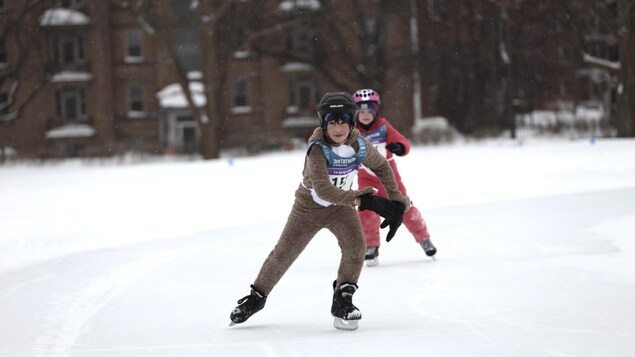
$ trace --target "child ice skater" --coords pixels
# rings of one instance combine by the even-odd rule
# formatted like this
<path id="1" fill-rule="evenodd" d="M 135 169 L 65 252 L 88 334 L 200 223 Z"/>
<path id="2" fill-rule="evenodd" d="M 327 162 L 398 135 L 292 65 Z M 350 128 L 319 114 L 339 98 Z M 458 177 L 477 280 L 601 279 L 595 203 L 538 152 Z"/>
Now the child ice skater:
<path id="1" fill-rule="evenodd" d="M 360 89 L 353 95 L 357 108 L 355 123 L 355 127 L 359 130 L 360 134 L 370 141 L 388 160 L 396 178 L 400 192 L 406 197 L 406 189 L 402 181 L 393 155 L 404 156 L 410 152 L 410 142 L 400 133 L 384 118 L 380 114 L 380 95 L 372 89 Z M 360 210 L 359 215 L 362 225 L 367 246 L 367 250 L 365 258 L 368 266 L 378 265 L 378 260 L 380 241 L 379 231 L 380 219 L 376 213 L 366 210 Z M 411 202 L 410 209 L 403 215 L 403 223 L 414 237 L 415 241 L 421 246 L 427 256 L 433 257 L 437 251 L 436 247 L 432 244 L 426 223 L 420 212 Z M 372 171 L 363 166 L 358 175 L 358 187 L 375 187 L 378 191 L 377 196 L 386 197 L 386 193 L 379 179 Z"/>
<path id="2" fill-rule="evenodd" d="M 363 211 L 370 210 L 385 218 L 381 228 L 389 227 L 387 239 L 391 240 L 402 221 L 403 213 L 408 209 L 410 200 L 400 192 L 392 170 L 388 162 L 368 140 L 364 139 L 354 127 L 355 102 L 348 92 L 332 92 L 324 95 L 318 106 L 319 127 L 315 129 L 310 139 L 304 165 L 302 181 L 295 193 L 295 200 L 286 224 L 277 243 L 264 262 L 251 288 L 250 294 L 240 299 L 230 315 L 231 325 L 242 323 L 264 307 L 266 300 L 277 283 L 315 235 L 323 228 L 330 230 L 335 236 L 342 252 L 336 279 L 333 283 L 334 291 L 331 310 L 336 328 L 347 329 L 356 329 L 362 312 L 352 303 L 352 297 L 358 288 L 357 283 L 363 266 L 366 247 L 364 236 L 356 207 Z M 375 190 L 371 187 L 355 190 L 351 189 L 360 164 L 373 171 L 385 188 L 387 199 L 373 194 Z"/>

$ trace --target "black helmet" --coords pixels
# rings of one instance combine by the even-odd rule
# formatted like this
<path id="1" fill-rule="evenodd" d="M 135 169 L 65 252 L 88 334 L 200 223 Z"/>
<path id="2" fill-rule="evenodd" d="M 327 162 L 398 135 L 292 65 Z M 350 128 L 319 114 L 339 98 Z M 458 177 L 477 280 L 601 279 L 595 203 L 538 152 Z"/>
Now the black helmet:
<path id="1" fill-rule="evenodd" d="M 322 129 L 326 128 L 327 120 L 327 114 L 336 114 L 334 113 L 345 114 L 341 118 L 346 120 L 352 128 L 354 116 L 357 108 L 353 98 L 348 92 L 329 92 L 324 95 L 318 104 L 317 111 Z"/>

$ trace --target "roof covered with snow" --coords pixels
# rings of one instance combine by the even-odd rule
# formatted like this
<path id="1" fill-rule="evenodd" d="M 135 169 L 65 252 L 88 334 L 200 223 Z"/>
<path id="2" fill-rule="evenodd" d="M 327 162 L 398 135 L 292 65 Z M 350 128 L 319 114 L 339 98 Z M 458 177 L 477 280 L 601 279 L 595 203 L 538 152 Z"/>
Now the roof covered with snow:
<path id="1" fill-rule="evenodd" d="M 280 71 L 283 72 L 299 72 L 312 71 L 314 68 L 311 64 L 299 62 L 288 62 L 290 63 L 286 63 L 280 67 Z"/>
<path id="2" fill-rule="evenodd" d="M 50 139 L 78 138 L 91 137 L 96 134 L 96 129 L 89 125 L 85 124 L 68 124 L 63 126 L 49 130 L 46 134 L 46 138 Z"/>
<path id="3" fill-rule="evenodd" d="M 93 74 L 86 72 L 63 71 L 53 75 L 50 82 L 82 82 L 89 81 L 93 79 Z"/>
<path id="4" fill-rule="evenodd" d="M 165 87 L 156 94 L 162 108 L 187 108 L 188 104 L 185 96 L 179 83 L 173 83 Z M 197 107 L 201 107 L 206 104 L 206 100 L 203 83 L 199 81 L 191 81 L 189 84 L 189 88 L 192 93 L 194 102 Z"/>
<path id="5" fill-rule="evenodd" d="M 52 8 L 47 10 L 40 16 L 39 21 L 41 26 L 75 26 L 86 25 L 90 23 L 90 18 L 86 15 L 76 10 L 63 8 Z"/>
<path id="6" fill-rule="evenodd" d="M 295 128 L 314 127 L 319 125 L 317 118 L 313 117 L 297 116 L 299 117 L 290 117 L 285 119 L 282 123 L 282 128 Z"/>
<path id="7" fill-rule="evenodd" d="M 278 11 L 287 11 L 307 9 L 308 10 L 319 10 L 321 7 L 319 0 L 284 0 L 279 3 L 278 7 Z"/>

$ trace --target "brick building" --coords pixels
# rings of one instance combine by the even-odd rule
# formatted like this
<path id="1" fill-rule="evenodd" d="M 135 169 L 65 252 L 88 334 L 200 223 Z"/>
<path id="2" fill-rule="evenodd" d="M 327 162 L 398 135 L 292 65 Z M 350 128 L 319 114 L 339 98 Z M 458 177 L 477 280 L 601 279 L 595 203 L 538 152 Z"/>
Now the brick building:
<path id="1" fill-rule="evenodd" d="M 159 149 L 157 122 L 159 115 L 158 103 L 154 96 L 161 77 L 160 63 L 156 60 L 158 55 L 152 38 L 147 36 L 125 16 L 116 12 L 107 1 L 70 1 L 44 1 L 40 6 L 18 19 L 18 25 L 6 34 L 3 45 L 6 49 L 6 62 L 0 73 L 4 76 L 1 90 L 4 98 L 11 97 L 12 101 L 0 119 L 0 145 L 21 157 L 52 157 L 104 155 L 129 149 L 155 151 Z M 24 1 L 4 1 L 3 25 L 15 19 L 15 12 L 24 10 Z M 22 41 L 31 41 L 36 44 L 24 50 Z M 16 83 L 20 84 L 18 90 L 9 95 Z M 25 105 L 21 106 L 32 95 L 32 99 Z M 26 37 L 25 28 L 30 31 Z"/>
<path id="2" fill-rule="evenodd" d="M 162 153 L 166 151 L 197 152 L 200 148 L 200 134 L 196 123 L 186 105 L 171 62 L 158 38 L 119 1 L 53 0 L 40 2 L 37 7 L 26 12 L 24 0 L 0 2 L 0 23 L 3 33 L 0 49 L 0 151 L 2 155 L 34 158 L 111 155 L 131 151 Z M 226 44 L 232 50 L 221 100 L 224 110 L 219 132 L 221 148 L 244 146 L 253 151 L 282 146 L 293 138 L 304 139 L 316 125 L 315 106 L 324 92 L 336 89 L 307 63 L 257 55 L 248 48 L 239 34 Z M 188 8 L 178 1 L 155 1 L 155 11 L 171 12 L 175 17 L 174 36 L 179 45 L 179 56 L 189 73 L 191 88 L 201 107 L 205 104 L 204 87 L 200 80 L 201 57 L 196 42 L 197 30 L 188 18 Z M 403 118 L 412 118 L 409 87 L 410 73 L 396 71 L 390 74 L 393 90 L 385 94 L 387 112 Z M 297 26 L 292 33 L 285 33 L 273 40 L 298 49 L 311 51 L 311 31 L 308 26 Z M 281 18 L 299 5 L 309 11 L 320 2 L 264 1 L 262 9 Z M 389 31 L 402 31 L 403 41 L 391 41 L 390 52 L 408 56 L 407 27 L 396 17 L 388 27 Z M 411 124 L 407 119 L 395 120 L 397 127 L 408 128 Z M 247 13 L 237 17 L 248 23 L 251 19 Z M 25 49 L 24 43 L 34 44 Z"/>

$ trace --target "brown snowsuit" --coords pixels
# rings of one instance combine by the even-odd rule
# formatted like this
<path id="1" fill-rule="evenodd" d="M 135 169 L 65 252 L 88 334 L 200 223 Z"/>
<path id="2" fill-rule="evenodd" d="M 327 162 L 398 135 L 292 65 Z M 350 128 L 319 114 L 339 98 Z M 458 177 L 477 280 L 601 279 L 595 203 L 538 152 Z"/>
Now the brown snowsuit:
<path id="1" fill-rule="evenodd" d="M 285 226 L 277 243 L 263 264 L 254 284 L 258 290 L 267 296 L 312 239 L 322 228 L 326 228 L 332 232 L 338 241 L 342 254 L 337 276 L 337 285 L 344 282 L 357 284 L 363 265 L 366 247 L 361 224 L 354 205 L 355 198 L 374 191 L 372 187 L 360 188 L 362 190 L 343 190 L 334 186 L 329 178 L 326 158 L 320 147 L 315 145 L 306 156 L 302 183 L 295 192 L 295 201 Z M 379 153 L 371 143 L 364 139 L 368 153 L 361 163 L 376 174 L 386 189 L 389 199 L 399 201 L 409 208 L 409 199 L 400 193 L 392 170 L 386 158 Z M 358 129 L 353 129 L 344 145 L 352 146 L 358 153 L 359 147 L 357 140 L 360 136 Z M 317 127 L 308 141 L 320 140 L 331 145 L 324 137 L 322 129 Z M 315 202 L 309 188 L 314 188 L 319 197 L 333 204 L 325 207 Z"/>

